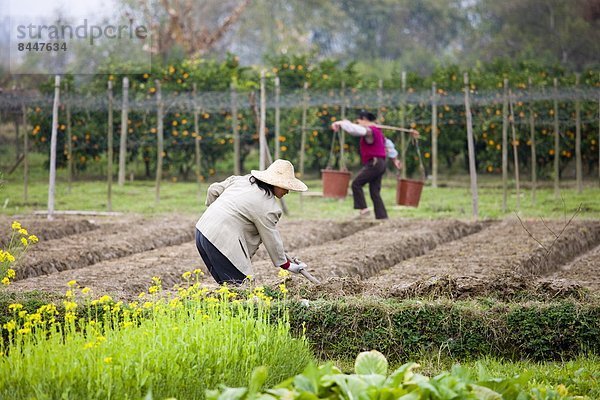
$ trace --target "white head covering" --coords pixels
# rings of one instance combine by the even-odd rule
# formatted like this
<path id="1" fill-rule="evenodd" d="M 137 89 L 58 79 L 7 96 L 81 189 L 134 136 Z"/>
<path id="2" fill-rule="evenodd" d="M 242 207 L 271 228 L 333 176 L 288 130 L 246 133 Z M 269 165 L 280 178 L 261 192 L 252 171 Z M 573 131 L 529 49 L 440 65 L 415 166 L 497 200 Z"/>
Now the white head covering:
<path id="1" fill-rule="evenodd" d="M 279 159 L 273 162 L 265 171 L 251 170 L 251 175 L 257 179 L 269 184 L 292 191 L 297 191 L 302 192 L 308 190 L 307 186 L 301 181 L 295 177 L 294 168 L 290 161 Z"/>

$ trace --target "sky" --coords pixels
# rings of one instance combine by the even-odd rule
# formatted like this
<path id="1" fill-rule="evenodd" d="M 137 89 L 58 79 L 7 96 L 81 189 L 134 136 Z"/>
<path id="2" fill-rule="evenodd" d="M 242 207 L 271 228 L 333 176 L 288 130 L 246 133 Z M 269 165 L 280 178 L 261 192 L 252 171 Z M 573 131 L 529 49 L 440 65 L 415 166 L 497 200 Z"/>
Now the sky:
<path id="1" fill-rule="evenodd" d="M 66 15 L 70 15 L 74 17 L 86 16 L 98 16 L 98 14 L 107 15 L 115 8 L 114 0 L 56 0 L 52 1 L 44 0 L 0 0 L 0 9 L 2 15 L 30 17 L 48 17 L 56 14 L 57 9 L 63 11 Z"/>

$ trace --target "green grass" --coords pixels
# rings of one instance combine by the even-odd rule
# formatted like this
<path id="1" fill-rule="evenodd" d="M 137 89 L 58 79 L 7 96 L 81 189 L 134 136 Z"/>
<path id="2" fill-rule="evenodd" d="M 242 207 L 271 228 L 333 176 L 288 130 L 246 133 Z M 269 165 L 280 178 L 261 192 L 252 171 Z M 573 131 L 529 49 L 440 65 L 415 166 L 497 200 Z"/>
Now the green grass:
<path id="1" fill-rule="evenodd" d="M 577 192 L 573 181 L 562 182 L 559 197 L 555 197 L 552 182 L 540 182 L 536 191 L 536 202 L 532 202 L 532 192 L 527 181 L 521 184 L 520 207 L 517 209 L 515 182 L 509 182 L 506 212 L 502 206 L 503 199 L 502 184 L 498 176 L 483 175 L 478 177 L 479 219 L 500 218 L 513 215 L 518 212 L 521 217 L 569 218 L 581 206 L 580 218 L 600 219 L 600 187 L 597 181 L 586 181 L 582 194 Z M 112 211 L 150 215 L 174 212 L 199 216 L 204 209 L 205 192 L 210 183 L 175 182 L 165 179 L 160 184 L 160 201 L 157 203 L 155 182 L 142 180 L 128 181 L 122 186 L 117 185 L 115 176 L 112 188 Z M 383 183 L 382 195 L 390 217 L 433 218 L 456 218 L 471 219 L 473 215 L 472 199 L 468 176 L 444 177 L 439 179 L 439 187 L 433 189 L 429 181 L 424 188 L 418 208 L 395 205 L 396 178 L 389 172 Z M 37 210 L 47 210 L 48 194 L 48 173 L 43 169 L 44 156 L 35 153 L 32 157 L 32 171 L 28 188 L 28 201 L 24 202 L 24 187 L 21 167 L 9 176 L 3 176 L 4 182 L 0 187 L 0 213 L 9 215 L 27 213 Z M 106 179 L 100 175 L 94 180 L 75 179 L 69 192 L 65 169 L 58 169 L 55 199 L 55 210 L 107 211 L 108 191 Z M 344 219 L 355 216 L 351 195 L 342 200 L 328 199 L 316 196 L 302 196 L 297 193 L 289 193 L 284 200 L 290 212 L 288 217 L 294 219 Z M 311 192 L 321 192 L 322 188 L 320 177 L 313 176 L 305 180 Z M 220 171 L 220 176 L 210 181 L 225 179 L 227 171 Z M 373 207 L 368 195 L 368 187 L 364 186 L 368 205 Z"/>

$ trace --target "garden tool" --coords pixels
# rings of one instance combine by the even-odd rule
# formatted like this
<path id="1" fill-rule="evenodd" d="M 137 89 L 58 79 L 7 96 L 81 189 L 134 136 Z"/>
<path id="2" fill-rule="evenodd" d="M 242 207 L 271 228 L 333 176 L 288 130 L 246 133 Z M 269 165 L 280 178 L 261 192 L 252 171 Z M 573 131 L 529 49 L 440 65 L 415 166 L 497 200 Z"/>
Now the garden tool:
<path id="1" fill-rule="evenodd" d="M 302 269 L 300 272 L 304 277 L 314 284 L 320 284 L 320 281 L 317 279 L 305 269 Z M 297 264 L 302 264 L 306 266 L 306 264 L 301 261 L 296 257 L 290 257 L 286 252 L 286 257 L 288 260 Z"/>

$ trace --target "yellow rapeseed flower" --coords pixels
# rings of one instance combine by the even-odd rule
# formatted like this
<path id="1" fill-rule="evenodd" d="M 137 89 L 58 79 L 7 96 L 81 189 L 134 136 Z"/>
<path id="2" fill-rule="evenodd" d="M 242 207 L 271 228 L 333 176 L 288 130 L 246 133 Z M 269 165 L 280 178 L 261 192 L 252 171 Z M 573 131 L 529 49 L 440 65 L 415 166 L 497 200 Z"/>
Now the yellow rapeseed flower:
<path id="1" fill-rule="evenodd" d="M 88 287 L 84 287 L 81 291 L 84 295 L 89 293 L 91 289 Z"/>
<path id="2" fill-rule="evenodd" d="M 280 283 L 279 288 L 282 294 L 284 294 L 288 293 L 288 289 L 286 288 L 285 284 L 281 284 Z"/>
<path id="3" fill-rule="evenodd" d="M 27 247 L 28 246 L 28 242 L 26 238 L 25 237 L 21 237 L 20 240 L 23 245 L 23 246 Z"/>
<path id="4" fill-rule="evenodd" d="M 74 287 L 77 283 L 76 280 L 71 280 L 68 282 L 68 286 L 70 287 Z"/>
<path id="5" fill-rule="evenodd" d="M 12 225 L 12 229 L 17 231 L 21 229 L 22 228 L 20 222 L 16 221 L 13 221 Z"/>
<path id="6" fill-rule="evenodd" d="M 30 235 L 28 238 L 29 242 L 32 243 L 37 243 L 39 240 L 37 236 L 35 235 Z"/>
<path id="7" fill-rule="evenodd" d="M 282 277 L 286 277 L 290 275 L 290 273 L 289 271 L 282 268 L 281 267 L 278 273 L 278 276 L 284 278 Z"/>
<path id="8" fill-rule="evenodd" d="M 112 363 L 113 358 L 111 357 L 105 357 L 104 360 L 104 362 L 108 364 Z"/>
<path id="9" fill-rule="evenodd" d="M 18 233 L 22 235 L 26 236 L 28 235 L 28 231 L 24 228 L 22 228 L 18 230 Z"/>
<path id="10" fill-rule="evenodd" d="M 3 325 L 3 328 L 10 332 L 16 329 L 17 324 L 15 320 L 11 320 L 9 321 Z"/>
<path id="11" fill-rule="evenodd" d="M 23 308 L 23 305 L 19 303 L 13 303 L 9 305 L 9 310 L 15 311 L 19 310 Z"/>
<path id="12" fill-rule="evenodd" d="M 190 271 L 186 271 L 188 272 L 184 272 L 182 275 L 183 280 L 184 279 L 188 279 L 190 278 L 192 273 Z"/>
<path id="13" fill-rule="evenodd" d="M 153 294 L 157 293 L 159 291 L 159 287 L 157 286 L 151 286 L 150 288 L 149 286 L 148 293 Z"/>
<path id="14" fill-rule="evenodd" d="M 9 268 L 8 270 L 7 268 L 6 276 L 10 279 L 12 279 L 16 277 L 16 273 L 14 269 Z"/>
<path id="15" fill-rule="evenodd" d="M 10 279 L 8 277 L 4 277 L 1 281 L 2 284 L 6 286 L 10 285 Z"/>
<path id="16" fill-rule="evenodd" d="M 17 331 L 17 333 L 21 335 L 25 335 L 31 332 L 31 329 L 29 328 L 22 328 Z"/>
<path id="17" fill-rule="evenodd" d="M 99 299 L 99 303 L 107 303 L 112 301 L 112 297 L 108 295 L 104 295 Z"/>

